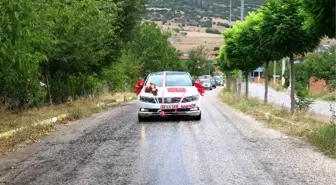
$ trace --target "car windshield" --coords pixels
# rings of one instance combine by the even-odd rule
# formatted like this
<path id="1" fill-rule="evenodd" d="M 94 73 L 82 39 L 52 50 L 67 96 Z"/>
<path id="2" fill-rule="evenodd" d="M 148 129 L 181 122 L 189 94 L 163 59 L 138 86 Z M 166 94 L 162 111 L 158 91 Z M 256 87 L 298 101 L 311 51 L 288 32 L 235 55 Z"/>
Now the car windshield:
<path id="1" fill-rule="evenodd" d="M 189 74 L 188 73 L 178 72 L 167 72 L 166 86 L 168 87 L 175 86 L 192 86 L 192 81 Z M 162 87 L 163 77 L 163 73 L 152 73 L 154 74 L 150 74 L 146 82 L 146 86 L 147 86 L 151 83 L 153 83 L 157 85 L 157 87 Z"/>
<path id="2" fill-rule="evenodd" d="M 210 83 L 210 80 L 208 79 L 201 79 L 202 82 L 206 83 Z"/>

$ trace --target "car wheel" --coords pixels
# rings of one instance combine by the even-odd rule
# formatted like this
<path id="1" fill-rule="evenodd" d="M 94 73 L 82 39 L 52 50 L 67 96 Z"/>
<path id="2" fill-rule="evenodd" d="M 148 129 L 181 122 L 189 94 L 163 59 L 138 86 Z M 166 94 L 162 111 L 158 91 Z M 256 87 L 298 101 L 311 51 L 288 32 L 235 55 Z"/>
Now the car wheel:
<path id="1" fill-rule="evenodd" d="M 142 116 L 138 115 L 138 120 L 139 124 L 141 122 L 146 122 L 147 120 L 147 118 Z"/>
<path id="2" fill-rule="evenodd" d="M 210 92 L 212 89 L 213 88 L 209 88 Z"/>
<path id="3" fill-rule="evenodd" d="M 194 115 L 193 120 L 200 121 L 201 119 L 201 112 L 198 116 L 195 116 Z"/>

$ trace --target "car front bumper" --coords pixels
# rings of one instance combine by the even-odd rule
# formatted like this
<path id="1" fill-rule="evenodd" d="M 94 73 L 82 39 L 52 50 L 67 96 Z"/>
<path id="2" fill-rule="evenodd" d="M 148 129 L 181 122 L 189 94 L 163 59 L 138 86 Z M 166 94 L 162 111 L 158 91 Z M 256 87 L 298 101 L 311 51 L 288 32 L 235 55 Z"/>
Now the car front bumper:
<path id="1" fill-rule="evenodd" d="M 175 109 L 167 109 L 163 110 L 166 116 L 199 116 L 201 113 L 201 100 L 198 100 L 198 101 L 186 103 L 181 103 L 180 107 L 192 104 L 194 104 L 196 105 L 192 108 L 178 108 L 177 110 Z M 144 117 L 160 116 L 160 112 L 163 111 L 160 109 L 161 105 L 161 104 L 148 103 L 144 102 L 138 101 L 138 115 Z M 171 105 L 169 104 L 164 104 L 167 105 Z"/>
<path id="2" fill-rule="evenodd" d="M 164 110 L 165 114 L 165 116 L 198 116 L 202 113 L 201 112 L 200 110 L 181 110 L 181 109 L 176 112 L 175 110 Z M 143 110 L 139 109 L 138 115 L 144 117 L 149 117 L 160 116 L 160 111 L 158 110 L 147 110 L 141 111 Z"/>

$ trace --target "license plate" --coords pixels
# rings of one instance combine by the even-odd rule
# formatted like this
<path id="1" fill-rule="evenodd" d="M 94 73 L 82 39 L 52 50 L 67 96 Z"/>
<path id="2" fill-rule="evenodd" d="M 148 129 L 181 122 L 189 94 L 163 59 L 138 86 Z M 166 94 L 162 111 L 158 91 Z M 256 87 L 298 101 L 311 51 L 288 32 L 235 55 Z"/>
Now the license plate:
<path id="1" fill-rule="evenodd" d="M 161 105 L 161 110 L 173 109 L 177 109 L 178 107 L 178 105 Z"/>
<path id="2" fill-rule="evenodd" d="M 178 107 L 178 105 L 161 105 L 161 110 L 173 109 L 177 109 Z M 195 108 L 196 106 L 196 104 L 190 104 L 186 105 L 180 105 L 179 109 L 180 108 L 182 109 Z"/>

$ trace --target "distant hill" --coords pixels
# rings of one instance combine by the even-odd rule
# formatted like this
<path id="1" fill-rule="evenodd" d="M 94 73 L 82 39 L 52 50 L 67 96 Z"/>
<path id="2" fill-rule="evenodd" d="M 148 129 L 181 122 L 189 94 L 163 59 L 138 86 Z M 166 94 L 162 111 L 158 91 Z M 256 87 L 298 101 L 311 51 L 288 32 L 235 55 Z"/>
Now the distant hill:
<path id="1" fill-rule="evenodd" d="M 191 25 L 199 24 L 203 27 L 210 27 L 213 23 L 211 18 L 217 17 L 219 18 L 229 20 L 229 8 L 230 0 L 149 0 L 145 17 L 146 20 L 169 22 L 175 22 L 185 24 L 193 24 Z M 245 7 L 244 16 L 246 16 L 249 11 L 255 11 L 259 7 L 265 3 L 265 0 L 245 0 Z M 232 0 L 232 21 L 240 20 L 240 0 Z"/>

